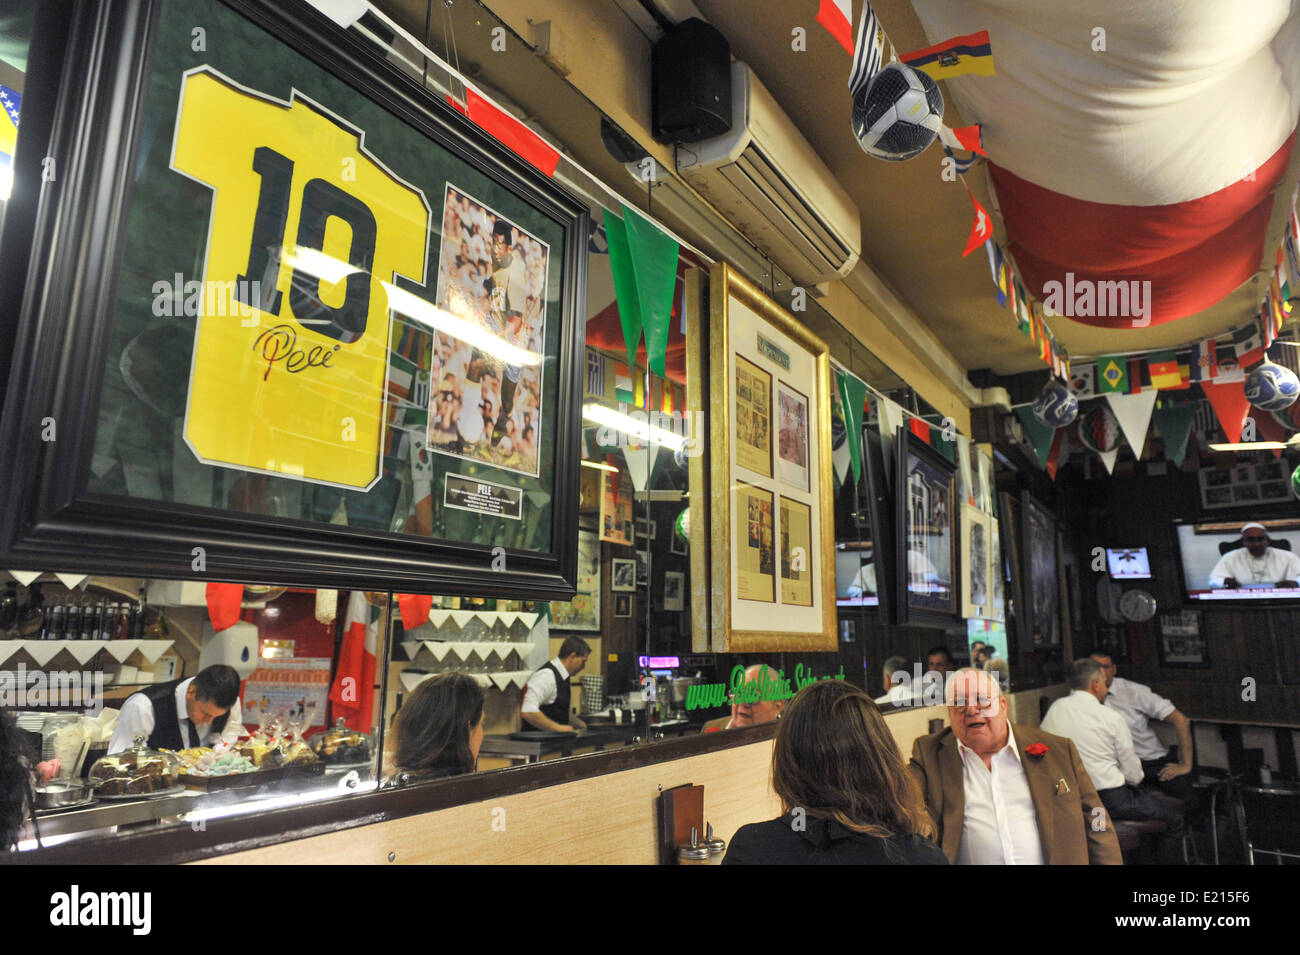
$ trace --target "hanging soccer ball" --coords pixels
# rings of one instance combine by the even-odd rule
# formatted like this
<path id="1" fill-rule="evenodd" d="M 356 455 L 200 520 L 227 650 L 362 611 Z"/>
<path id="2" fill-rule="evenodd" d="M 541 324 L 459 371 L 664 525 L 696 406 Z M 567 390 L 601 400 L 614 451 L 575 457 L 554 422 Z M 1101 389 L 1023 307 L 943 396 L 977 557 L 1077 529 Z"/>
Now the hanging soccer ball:
<path id="1" fill-rule="evenodd" d="M 911 159 L 925 150 L 937 136 L 941 126 L 944 103 L 935 81 L 926 74 L 899 63 L 890 63 L 884 67 L 855 95 L 852 118 L 853 132 L 863 150 L 873 157 L 895 162 Z"/>
<path id="2" fill-rule="evenodd" d="M 1078 416 L 1078 400 L 1063 383 L 1053 377 L 1045 385 L 1037 397 L 1032 407 L 1035 418 L 1043 425 L 1053 428 L 1068 427 Z"/>
<path id="3" fill-rule="evenodd" d="M 1252 406 L 1267 411 L 1278 411 L 1290 407 L 1300 396 L 1300 381 L 1294 373 L 1286 367 L 1266 361 L 1247 377 L 1244 389 L 1245 397 Z"/>
<path id="4" fill-rule="evenodd" d="M 1079 418 L 1078 432 L 1081 441 L 1089 449 L 1099 454 L 1115 450 L 1120 446 L 1122 436 L 1117 420 L 1105 402 L 1095 405 Z"/>

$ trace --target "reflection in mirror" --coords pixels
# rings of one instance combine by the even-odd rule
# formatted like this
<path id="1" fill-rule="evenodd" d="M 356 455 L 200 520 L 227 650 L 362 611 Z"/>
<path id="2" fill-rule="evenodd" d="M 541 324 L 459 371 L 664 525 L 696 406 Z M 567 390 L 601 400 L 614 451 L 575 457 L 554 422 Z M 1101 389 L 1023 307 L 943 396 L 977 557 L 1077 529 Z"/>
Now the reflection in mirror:
<path id="1" fill-rule="evenodd" d="M 181 824 L 202 827 L 207 820 L 365 791 L 374 785 L 378 749 L 373 732 L 379 699 L 373 690 L 375 656 L 387 595 L 249 585 L 2 571 L 4 592 L 0 600 L 0 679 L 19 752 L 32 770 L 33 791 L 19 848 L 38 848 L 34 817 L 44 844 Z"/>

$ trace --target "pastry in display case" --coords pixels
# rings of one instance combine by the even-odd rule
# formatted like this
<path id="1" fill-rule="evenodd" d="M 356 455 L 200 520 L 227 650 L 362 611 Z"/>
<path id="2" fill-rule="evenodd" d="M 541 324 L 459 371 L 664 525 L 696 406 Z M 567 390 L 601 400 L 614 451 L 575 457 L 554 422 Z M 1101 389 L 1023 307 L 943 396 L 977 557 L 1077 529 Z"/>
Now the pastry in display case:
<path id="1" fill-rule="evenodd" d="M 136 736 L 134 748 L 98 759 L 89 771 L 87 778 L 100 798 L 135 798 L 167 794 L 177 791 L 181 763 L 174 754 L 147 749 L 144 736 Z"/>
<path id="2" fill-rule="evenodd" d="M 325 732 L 313 735 L 309 740 L 309 744 L 314 753 L 330 767 L 357 767 L 367 765 L 372 761 L 373 741 L 370 734 L 347 728 L 345 718 L 339 718 L 333 728 Z"/>

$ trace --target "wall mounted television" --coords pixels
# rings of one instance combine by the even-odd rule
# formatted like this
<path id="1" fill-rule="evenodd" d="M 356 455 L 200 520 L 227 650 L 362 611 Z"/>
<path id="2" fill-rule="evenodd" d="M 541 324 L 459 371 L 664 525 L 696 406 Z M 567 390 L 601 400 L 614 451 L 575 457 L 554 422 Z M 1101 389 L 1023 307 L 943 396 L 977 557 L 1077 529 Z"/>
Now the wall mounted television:
<path id="1" fill-rule="evenodd" d="M 1107 566 L 1110 577 L 1114 580 L 1148 579 L 1152 577 L 1148 552 L 1145 547 L 1139 548 L 1106 548 Z"/>
<path id="2" fill-rule="evenodd" d="M 1180 523 L 1175 526 L 1186 595 L 1189 600 L 1200 602 L 1228 601 L 1239 602 L 1300 602 L 1300 518 L 1253 521 L 1209 521 Z"/>

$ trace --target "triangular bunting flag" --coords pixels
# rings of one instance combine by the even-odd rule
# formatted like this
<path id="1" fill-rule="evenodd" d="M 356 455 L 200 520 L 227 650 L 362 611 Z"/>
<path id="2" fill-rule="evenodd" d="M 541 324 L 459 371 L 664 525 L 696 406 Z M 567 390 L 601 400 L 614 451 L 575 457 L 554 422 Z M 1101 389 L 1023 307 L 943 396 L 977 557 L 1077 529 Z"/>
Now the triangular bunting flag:
<path id="1" fill-rule="evenodd" d="M 1015 409 L 1017 415 L 1029 437 L 1040 466 L 1045 467 L 1054 439 L 1057 430 L 1041 423 L 1034 415 L 1031 406 L 1026 405 Z"/>
<path id="2" fill-rule="evenodd" d="M 661 377 L 666 375 L 666 353 L 676 281 L 679 243 L 635 210 L 624 204 L 623 208 L 628 247 L 633 265 L 647 352 L 647 363 L 651 372 Z"/>
<path id="3" fill-rule="evenodd" d="M 1112 474 L 1115 461 L 1119 452 L 1119 447 L 1112 450 L 1104 452 L 1097 452 L 1107 470 L 1107 474 Z"/>
<path id="4" fill-rule="evenodd" d="M 1217 383 L 1202 381 L 1201 387 L 1212 406 L 1229 442 L 1239 442 L 1250 407 L 1244 393 L 1244 382 Z"/>
<path id="5" fill-rule="evenodd" d="M 863 411 L 867 390 L 866 384 L 851 374 L 837 370 L 835 377 L 843 414 L 845 419 L 846 435 L 855 482 L 861 481 L 862 465 L 862 437 Z"/>
<path id="6" fill-rule="evenodd" d="M 1194 404 L 1165 401 L 1153 413 L 1153 421 L 1164 443 L 1166 457 L 1174 463 L 1175 467 L 1181 468 L 1185 458 L 1187 446 L 1196 409 Z"/>
<path id="7" fill-rule="evenodd" d="M 967 256 L 982 244 L 989 240 L 993 232 L 991 218 L 968 187 L 968 194 L 974 206 L 974 220 L 971 232 L 962 257 Z"/>
<path id="8" fill-rule="evenodd" d="M 854 51 L 851 17 L 852 8 L 851 0 L 820 0 L 819 10 L 815 18 L 851 55 Z"/>
<path id="9" fill-rule="evenodd" d="M 886 476 L 894 475 L 894 444 L 898 429 L 903 419 L 903 412 L 901 406 L 888 397 L 883 397 L 875 403 L 881 440 Z"/>
<path id="10" fill-rule="evenodd" d="M 1105 395 L 1125 437 L 1139 459 L 1144 445 L 1156 399 L 1159 393 L 1155 388 L 1134 395 L 1126 394 L 1109 394 Z"/>
<path id="11" fill-rule="evenodd" d="M 643 325 L 635 269 L 629 247 L 628 233 L 623 219 L 608 210 L 604 210 L 604 219 L 611 271 L 615 285 L 617 306 L 628 357 L 628 366 L 635 365 L 637 351 L 642 335 Z M 627 393 L 632 393 L 630 378 L 627 383 Z M 619 388 L 620 379 L 616 378 L 616 394 Z"/>

